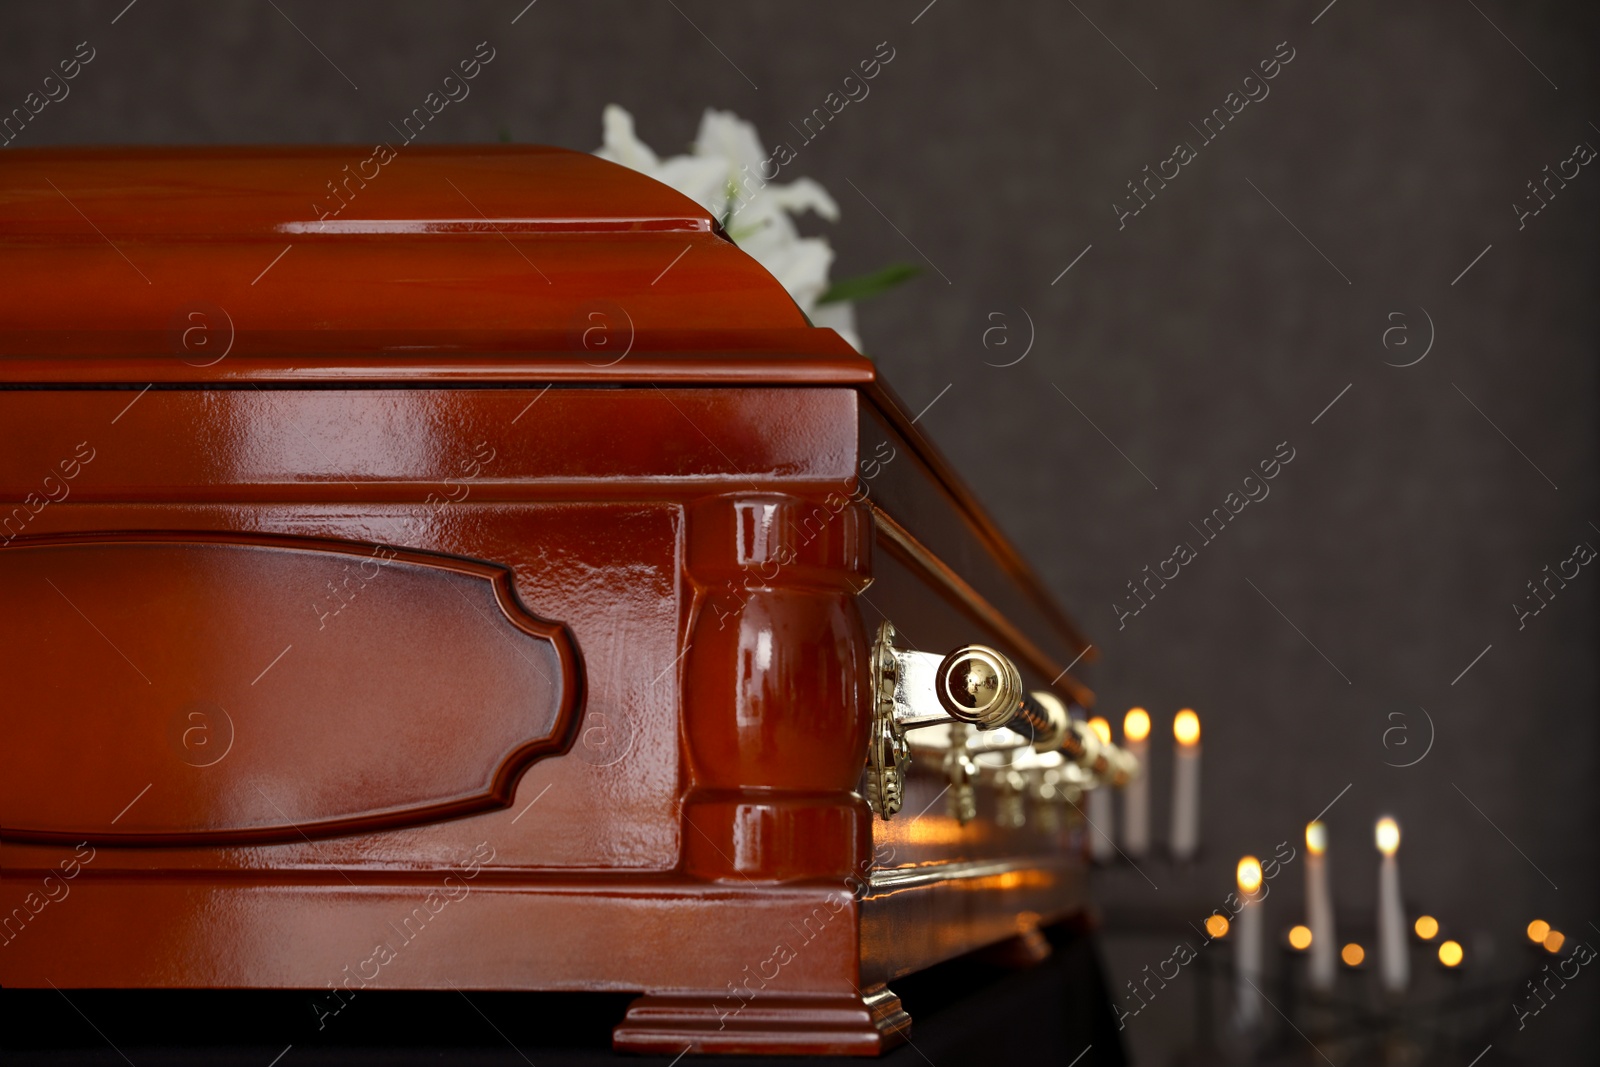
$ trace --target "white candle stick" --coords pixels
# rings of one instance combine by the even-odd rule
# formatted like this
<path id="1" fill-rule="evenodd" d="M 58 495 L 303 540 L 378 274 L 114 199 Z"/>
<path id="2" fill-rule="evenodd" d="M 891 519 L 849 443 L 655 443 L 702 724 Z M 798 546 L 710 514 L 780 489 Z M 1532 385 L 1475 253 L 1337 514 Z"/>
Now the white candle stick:
<path id="1" fill-rule="evenodd" d="M 1123 848 L 1131 858 L 1141 858 L 1148 853 L 1150 837 L 1149 822 L 1149 745 L 1150 717 L 1142 707 L 1128 710 L 1124 720 L 1124 738 L 1126 750 L 1138 760 L 1138 769 L 1123 789 Z"/>
<path id="2" fill-rule="evenodd" d="M 1173 801 L 1170 846 L 1174 859 L 1184 861 L 1193 858 L 1199 844 L 1200 790 L 1200 726 L 1197 714 L 1192 709 L 1182 709 L 1174 719 L 1174 734 L 1177 744 L 1175 755 Z"/>
<path id="3" fill-rule="evenodd" d="M 1394 819 L 1385 817 L 1378 821 L 1375 832 L 1376 844 L 1383 856 L 1379 873 L 1378 932 L 1379 968 L 1382 987 L 1389 993 L 1397 994 L 1406 991 L 1409 975 L 1408 948 L 1406 938 L 1406 924 L 1401 897 L 1400 880 L 1396 854 L 1400 838 L 1400 831 Z"/>
<path id="4" fill-rule="evenodd" d="M 1115 853 L 1114 834 L 1114 804 L 1109 783 L 1101 783 L 1088 793 L 1086 814 L 1090 824 L 1090 856 L 1095 863 L 1104 864 L 1110 863 Z M 1102 717 L 1096 716 L 1087 723 L 1103 743 L 1111 744 L 1111 733 L 1108 721 Z"/>
<path id="5" fill-rule="evenodd" d="M 1324 824 L 1318 821 L 1308 824 L 1306 831 L 1307 860 L 1306 883 L 1307 925 L 1311 932 L 1309 978 L 1311 988 L 1323 992 L 1331 991 L 1336 981 L 1337 967 L 1337 948 L 1333 906 L 1326 862 L 1327 833 Z"/>
<path id="6" fill-rule="evenodd" d="M 1262 886 L 1262 870 L 1259 862 L 1254 856 L 1246 856 L 1239 861 L 1237 868 L 1237 882 L 1242 905 L 1233 925 L 1236 981 L 1235 1003 L 1237 1023 L 1240 1029 L 1247 1032 L 1257 1029 L 1262 1021 L 1262 996 L 1259 990 L 1262 980 L 1263 948 L 1263 899 L 1257 896 Z"/>

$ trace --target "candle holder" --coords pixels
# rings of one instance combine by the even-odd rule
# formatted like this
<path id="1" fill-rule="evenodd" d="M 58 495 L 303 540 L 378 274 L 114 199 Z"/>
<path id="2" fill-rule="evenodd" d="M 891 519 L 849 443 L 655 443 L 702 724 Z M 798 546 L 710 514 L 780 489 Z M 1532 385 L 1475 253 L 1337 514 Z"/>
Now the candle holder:
<path id="1" fill-rule="evenodd" d="M 1377 911 L 1340 910 L 1335 917 L 1341 954 L 1350 945 L 1353 964 L 1338 956 L 1334 988 L 1320 991 L 1310 983 L 1311 930 L 1299 918 L 1297 901 L 1287 901 L 1282 913 L 1271 900 L 1261 968 L 1240 971 L 1242 922 L 1252 907 L 1230 916 L 1230 908 L 1191 894 L 1181 906 L 1169 902 L 1121 910 L 1107 900 L 1104 929 L 1113 938 L 1120 932 L 1171 936 L 1193 948 L 1193 959 L 1182 968 L 1191 978 L 1193 1042 L 1171 1062 L 1197 1067 L 1324 1063 L 1322 1056 L 1343 1067 L 1365 1064 L 1468 1064 L 1491 1043 L 1503 1043 L 1518 1024 L 1505 1005 L 1515 1002 L 1531 1013 L 1543 1006 L 1530 990 L 1545 990 L 1543 1004 L 1558 1004 L 1564 994 L 1571 1010 L 1581 1010 L 1578 993 L 1564 993 L 1556 980 L 1558 960 L 1572 971 L 1575 940 L 1567 939 L 1554 954 L 1543 944 L 1552 932 L 1547 926 L 1526 937 L 1527 965 L 1516 979 L 1490 971 L 1482 934 L 1460 928 L 1451 918 L 1403 900 L 1403 913 L 1417 917 L 1404 933 L 1411 982 L 1403 992 L 1386 991 L 1377 950 L 1379 927 Z M 1254 998 L 1260 1021 L 1241 1028 L 1240 1017 L 1251 1017 L 1243 997 Z"/>

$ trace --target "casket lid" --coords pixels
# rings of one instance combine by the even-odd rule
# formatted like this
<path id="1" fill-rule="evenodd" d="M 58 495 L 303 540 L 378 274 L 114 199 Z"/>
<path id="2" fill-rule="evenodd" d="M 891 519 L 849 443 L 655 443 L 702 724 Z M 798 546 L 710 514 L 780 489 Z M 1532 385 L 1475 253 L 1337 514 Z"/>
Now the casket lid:
<path id="1" fill-rule="evenodd" d="M 687 197 L 642 174 L 584 153 L 539 146 L 390 147 L 380 146 L 21 148 L 0 153 L 0 383 L 76 386 L 551 383 L 845 385 L 857 388 L 921 457 L 996 558 L 1085 659 L 1093 655 L 1026 563 L 863 357 L 831 330 L 813 327 L 779 282 L 729 240 L 715 219 Z"/>
<path id="2" fill-rule="evenodd" d="M 725 237 L 716 220 L 691 200 L 653 179 L 588 154 L 537 146 L 413 147 L 353 146 L 14 149 L 0 160 L 0 379 L 33 381 L 424 380 L 641 380 L 859 382 L 872 378 L 870 365 L 830 330 L 812 328 L 780 283 Z"/>

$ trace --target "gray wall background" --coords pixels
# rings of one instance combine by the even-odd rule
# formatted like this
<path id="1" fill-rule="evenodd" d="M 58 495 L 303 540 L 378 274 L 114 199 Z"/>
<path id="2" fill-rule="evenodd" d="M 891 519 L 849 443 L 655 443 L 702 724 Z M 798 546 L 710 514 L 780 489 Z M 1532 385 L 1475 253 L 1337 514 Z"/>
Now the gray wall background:
<path id="1" fill-rule="evenodd" d="M 1139 703 L 1157 715 L 1156 834 L 1164 835 L 1170 715 L 1189 704 L 1204 718 L 1206 855 L 1197 870 L 1108 871 L 1099 892 L 1114 923 L 1107 942 L 1116 984 L 1168 954 L 1170 937 L 1136 937 L 1115 920 L 1144 908 L 1203 915 L 1226 895 L 1239 854 L 1269 854 L 1328 803 L 1336 894 L 1352 914 L 1371 910 L 1376 862 L 1370 827 L 1382 812 L 1400 818 L 1406 895 L 1464 939 L 1482 978 L 1512 976 L 1529 961 L 1519 931 L 1536 914 L 1596 943 L 1596 567 L 1589 566 L 1520 631 L 1513 607 L 1530 581 L 1600 536 L 1596 491 L 1596 283 L 1600 164 L 1589 164 L 1522 230 L 1511 205 L 1581 142 L 1600 147 L 1592 5 L 1492 1 L 1391 5 L 1371 2 L 1063 4 L 906 0 L 878 4 L 536 3 L 471 4 L 109 2 L 0 7 L 0 103 L 9 110 L 85 38 L 99 55 L 14 144 L 380 140 L 481 39 L 500 55 L 424 140 L 544 142 L 593 149 L 605 102 L 633 109 L 643 138 L 664 153 L 682 150 L 707 105 L 734 110 L 776 140 L 886 40 L 896 58 L 788 169 L 820 180 L 841 203 L 836 278 L 904 259 L 928 268 L 920 279 L 860 309 L 866 345 L 913 411 L 947 452 L 1094 640 L 1104 659 L 1089 675 L 1112 717 Z M 1283 440 L 1295 460 L 1124 629 L 1110 607 L 1146 564 L 1155 566 Z M 1125 229 L 1109 206 L 1231 92 L 1282 41 L 1296 57 Z M 1544 1063 L 1588 1061 L 1595 990 L 1576 990 L 1495 1048 Z M 1133 1049 L 1152 1063 L 1185 1037 L 1180 993 L 1128 1024 Z M 1270 929 L 1298 917 L 1299 871 L 1289 871 Z"/>

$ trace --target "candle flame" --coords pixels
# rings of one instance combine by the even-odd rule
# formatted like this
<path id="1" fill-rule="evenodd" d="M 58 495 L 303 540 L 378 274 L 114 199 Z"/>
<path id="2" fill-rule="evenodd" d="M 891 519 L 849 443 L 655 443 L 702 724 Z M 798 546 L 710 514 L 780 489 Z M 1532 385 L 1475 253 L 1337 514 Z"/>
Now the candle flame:
<path id="1" fill-rule="evenodd" d="M 1088 725 L 1095 733 L 1103 743 L 1109 744 L 1111 740 L 1111 730 L 1109 722 L 1104 717 L 1096 716 L 1088 720 Z"/>
<path id="2" fill-rule="evenodd" d="M 1214 913 L 1205 920 L 1205 928 L 1207 932 L 1213 939 L 1222 938 L 1228 933 L 1230 923 L 1226 918 L 1220 914 Z"/>
<path id="3" fill-rule="evenodd" d="M 1461 945 L 1453 940 L 1447 940 L 1440 945 L 1438 951 L 1438 958 L 1445 967 L 1453 968 L 1459 965 L 1463 959 L 1464 953 Z"/>
<path id="4" fill-rule="evenodd" d="M 1436 936 L 1440 928 L 1438 921 L 1430 915 L 1422 915 L 1414 922 L 1414 930 L 1418 937 L 1424 940 L 1430 940 Z"/>
<path id="5" fill-rule="evenodd" d="M 1313 855 L 1321 856 L 1325 853 L 1327 846 L 1327 834 L 1325 825 L 1320 821 L 1313 821 L 1307 825 L 1305 834 L 1307 849 Z"/>
<path id="6" fill-rule="evenodd" d="M 1541 919 L 1534 919 L 1528 926 L 1526 930 L 1528 938 L 1535 943 L 1542 943 L 1551 930 L 1550 924 Z"/>
<path id="7" fill-rule="evenodd" d="M 1258 860 L 1253 856 L 1247 855 L 1240 860 L 1237 866 L 1237 881 L 1240 891 L 1247 895 L 1254 894 L 1260 889 L 1262 882 L 1262 869 Z"/>
<path id="8" fill-rule="evenodd" d="M 1377 848 L 1386 856 L 1393 856 L 1397 850 L 1400 840 L 1400 831 L 1397 823 L 1393 818 L 1386 816 L 1378 821 L 1375 828 L 1375 837 Z"/>
<path id="9" fill-rule="evenodd" d="M 1174 736 L 1179 744 L 1188 747 L 1197 744 L 1200 738 L 1200 724 L 1197 714 L 1191 709 L 1181 709 L 1175 718 L 1174 723 Z"/>
<path id="10" fill-rule="evenodd" d="M 1313 934 L 1309 927 L 1302 925 L 1296 925 L 1289 930 L 1288 939 L 1289 943 L 1294 949 L 1303 951 L 1313 943 Z"/>
<path id="11" fill-rule="evenodd" d="M 1565 935 L 1557 930 L 1551 929 L 1543 940 L 1543 947 L 1552 954 L 1559 953 L 1565 941 Z"/>
<path id="12" fill-rule="evenodd" d="M 1124 735 L 1127 740 L 1133 742 L 1141 742 L 1146 739 L 1150 731 L 1150 718 L 1147 712 L 1142 708 L 1134 707 L 1126 713 L 1124 721 Z"/>
<path id="13" fill-rule="evenodd" d="M 1345 945 L 1341 951 L 1341 957 L 1344 963 L 1351 967 L 1357 967 L 1364 961 L 1365 951 L 1360 944 L 1352 942 Z"/>

